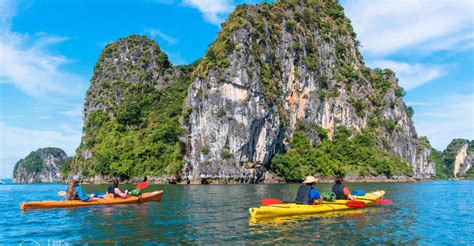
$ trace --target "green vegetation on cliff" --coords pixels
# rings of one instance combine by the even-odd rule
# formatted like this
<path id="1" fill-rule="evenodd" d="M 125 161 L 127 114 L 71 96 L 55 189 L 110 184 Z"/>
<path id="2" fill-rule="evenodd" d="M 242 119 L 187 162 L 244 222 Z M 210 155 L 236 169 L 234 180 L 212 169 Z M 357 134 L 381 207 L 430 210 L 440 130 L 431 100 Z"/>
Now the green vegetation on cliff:
<path id="1" fill-rule="evenodd" d="M 190 81 L 187 77 L 171 86 L 161 89 L 145 84 L 137 84 L 129 85 L 125 90 L 124 101 L 119 105 L 116 117 L 109 117 L 106 112 L 96 111 L 91 113 L 84 128 L 85 136 L 81 148 L 90 150 L 93 154 L 91 159 L 77 161 L 85 176 L 102 175 L 111 175 L 125 177 L 132 177 L 144 175 L 152 175 L 175 174 L 182 168 L 183 163 L 182 154 L 183 150 L 178 138 L 184 131 L 179 123 L 179 119 L 186 113 L 182 106 Z M 182 74 L 187 74 L 186 67 L 181 67 Z M 126 86 L 126 84 L 118 82 L 114 86 Z"/>
<path id="2" fill-rule="evenodd" d="M 48 147 L 46 148 L 41 148 L 33 151 L 24 158 L 20 160 L 15 164 L 13 172 L 13 183 L 52 183 L 60 181 L 60 174 L 64 167 L 66 162 L 70 161 L 63 149 L 52 147 Z"/>
<path id="3" fill-rule="evenodd" d="M 429 160 L 430 162 L 434 162 L 436 165 L 436 178 L 442 179 L 446 179 L 452 177 L 453 175 L 453 170 L 449 170 L 445 164 L 443 158 L 443 153 L 433 148 L 431 150 L 431 155 L 430 153 Z"/>
<path id="4" fill-rule="evenodd" d="M 62 149 L 53 147 L 49 147 L 45 148 L 42 148 L 32 152 L 27 156 L 23 159 L 19 160 L 14 166 L 13 173 L 16 174 L 19 167 L 22 167 L 26 173 L 34 173 L 38 172 L 42 170 L 44 166 L 44 162 L 43 158 L 46 156 L 51 156 L 54 158 L 59 158 L 66 157 L 65 153 Z"/>
<path id="5" fill-rule="evenodd" d="M 343 126 L 338 126 L 335 131 L 334 140 L 329 140 L 324 129 L 318 128 L 318 134 L 321 139 L 321 143 L 311 144 L 309 139 L 305 134 L 306 130 L 304 124 L 300 124 L 297 130 L 294 134 L 291 143 L 291 148 L 287 153 L 281 154 L 277 154 L 272 160 L 272 167 L 278 175 L 290 181 L 298 181 L 307 175 L 333 176 L 337 174 L 343 175 L 372 176 L 383 174 L 389 177 L 397 175 L 412 175 L 412 171 L 407 162 L 398 157 L 391 155 L 385 150 L 377 146 L 375 139 L 370 131 L 365 130 L 361 133 L 351 137 L 352 133 L 349 129 Z"/>
<path id="6" fill-rule="evenodd" d="M 183 164 L 183 147 L 178 139 L 184 131 L 179 122 L 180 118 L 187 117 L 188 113 L 183 104 L 191 80 L 190 75 L 194 65 L 173 68 L 169 62 L 167 57 L 159 48 L 155 42 L 144 36 L 133 35 L 114 42 L 105 48 L 95 68 L 94 75 L 86 100 L 85 110 L 86 114 L 83 138 L 74 161 L 66 165 L 66 172 L 81 173 L 85 176 L 110 175 L 127 178 L 145 175 L 162 175 L 178 173 Z"/>

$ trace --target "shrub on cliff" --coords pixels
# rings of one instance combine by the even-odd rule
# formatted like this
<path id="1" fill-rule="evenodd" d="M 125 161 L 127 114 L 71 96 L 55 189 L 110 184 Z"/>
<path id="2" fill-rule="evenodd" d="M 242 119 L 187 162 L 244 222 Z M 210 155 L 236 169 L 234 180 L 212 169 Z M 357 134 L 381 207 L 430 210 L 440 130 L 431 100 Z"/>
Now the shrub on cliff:
<path id="1" fill-rule="evenodd" d="M 84 128 L 86 134 L 81 147 L 89 148 L 93 155 L 89 160 L 78 160 L 67 167 L 67 172 L 81 170 L 85 176 L 104 175 L 111 175 L 125 177 L 132 177 L 144 175 L 176 174 L 183 166 L 182 149 L 179 139 L 184 130 L 179 123 L 179 119 L 184 116 L 183 101 L 187 94 L 187 89 L 189 85 L 189 78 L 186 78 L 168 87 L 161 89 L 145 84 L 133 84 L 115 83 L 125 87 L 124 100 L 119 106 L 115 117 L 109 117 L 106 112 L 96 111 L 91 113 Z"/>

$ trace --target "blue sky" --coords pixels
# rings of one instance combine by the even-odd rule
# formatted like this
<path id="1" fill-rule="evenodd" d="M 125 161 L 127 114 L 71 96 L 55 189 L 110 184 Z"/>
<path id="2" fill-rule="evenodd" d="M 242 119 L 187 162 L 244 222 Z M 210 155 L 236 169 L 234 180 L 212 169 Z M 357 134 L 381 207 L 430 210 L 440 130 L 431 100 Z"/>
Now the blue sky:
<path id="1" fill-rule="evenodd" d="M 10 178 L 15 162 L 37 148 L 51 146 L 63 148 L 71 156 L 80 143 L 82 123 L 82 106 L 93 68 L 102 48 L 108 43 L 131 34 L 145 34 L 157 41 L 174 64 L 188 64 L 201 57 L 220 29 L 220 24 L 239 3 L 253 3 L 261 1 L 205 0 L 148 0 L 136 1 L 90 0 L 52 1 L 0 0 L 0 178 Z M 344 0 L 342 3 L 358 34 L 366 64 L 372 67 L 388 67 L 396 72 L 401 84 L 407 91 L 405 101 L 415 109 L 415 125 L 419 135 L 427 135 L 435 148 L 442 149 L 455 137 L 474 139 L 474 3 L 469 0 L 446 1 L 438 0 L 383 0 L 378 1 Z"/>

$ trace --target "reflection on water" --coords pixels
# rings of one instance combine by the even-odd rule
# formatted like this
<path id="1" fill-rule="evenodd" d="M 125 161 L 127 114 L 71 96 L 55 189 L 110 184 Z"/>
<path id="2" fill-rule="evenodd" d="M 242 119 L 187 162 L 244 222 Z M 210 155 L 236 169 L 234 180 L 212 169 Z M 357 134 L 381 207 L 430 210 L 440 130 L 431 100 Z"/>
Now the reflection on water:
<path id="1" fill-rule="evenodd" d="M 58 200 L 57 191 L 66 189 L 64 185 L 12 185 L 0 186 L 0 243 L 17 244 L 30 239 L 45 244 L 52 240 L 66 240 L 71 243 L 94 243 L 101 244 L 116 243 L 125 244 L 155 242 L 169 244 L 220 244 L 224 243 L 245 244 L 273 243 L 286 244 L 294 243 L 369 244 L 472 244 L 474 232 L 474 199 L 465 199 L 474 196 L 473 181 L 438 181 L 422 183 L 385 184 L 380 183 L 370 184 L 359 183 L 350 185 L 352 189 L 364 189 L 368 191 L 380 189 L 386 190 L 386 198 L 395 201 L 393 206 L 377 206 L 359 210 L 354 210 L 298 217 L 284 217 L 255 222 L 249 221 L 248 208 L 258 206 L 262 198 L 272 197 L 287 201 L 293 200 L 299 185 L 221 185 L 201 186 L 163 185 L 151 186 L 148 190 L 162 189 L 165 191 L 162 202 L 131 205 L 85 207 L 83 208 L 19 211 L 19 202 L 30 200 Z M 106 190 L 106 186 L 85 186 L 86 192 L 97 192 Z M 320 190 L 330 190 L 331 184 L 322 184 L 316 187 Z M 123 189 L 132 188 L 124 185 Z"/>

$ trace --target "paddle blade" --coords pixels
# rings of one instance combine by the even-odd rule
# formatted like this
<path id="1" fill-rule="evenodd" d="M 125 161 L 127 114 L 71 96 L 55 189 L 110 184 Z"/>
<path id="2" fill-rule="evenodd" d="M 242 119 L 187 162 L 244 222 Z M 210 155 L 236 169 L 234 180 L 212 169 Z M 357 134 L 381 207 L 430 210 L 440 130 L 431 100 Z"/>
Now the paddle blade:
<path id="1" fill-rule="evenodd" d="M 146 188 L 147 186 L 148 188 L 149 182 L 147 181 L 145 181 L 140 183 L 136 186 L 136 190 L 137 189 L 141 190 Z"/>
<path id="2" fill-rule="evenodd" d="M 263 206 L 267 206 L 275 204 L 279 204 L 283 202 L 283 201 L 277 199 L 271 198 L 263 198 L 261 202 Z"/>
<path id="3" fill-rule="evenodd" d="M 64 196 L 68 193 L 65 191 L 59 191 L 57 194 L 60 196 Z"/>
<path id="4" fill-rule="evenodd" d="M 372 200 L 375 202 L 379 204 L 386 205 L 392 205 L 393 203 L 393 201 L 389 200 L 375 199 L 377 200 Z"/>
<path id="5" fill-rule="evenodd" d="M 352 201 L 348 201 L 344 204 L 347 206 L 353 208 L 363 208 L 367 205 L 363 202 L 359 201 L 354 201 L 350 200 Z"/>

